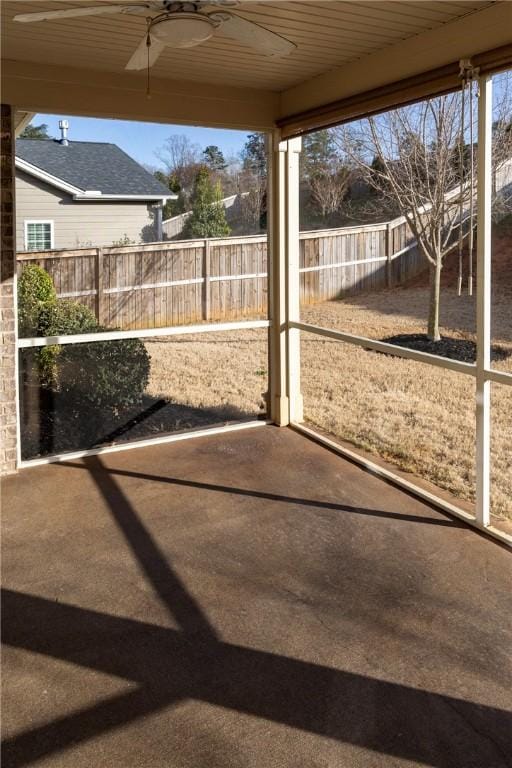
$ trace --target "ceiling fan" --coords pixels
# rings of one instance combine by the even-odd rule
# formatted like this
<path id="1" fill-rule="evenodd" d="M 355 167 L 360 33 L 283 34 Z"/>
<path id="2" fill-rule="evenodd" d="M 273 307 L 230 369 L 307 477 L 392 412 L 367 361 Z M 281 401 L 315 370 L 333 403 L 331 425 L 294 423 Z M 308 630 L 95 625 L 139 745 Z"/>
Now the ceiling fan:
<path id="1" fill-rule="evenodd" d="M 150 0 L 131 4 L 98 5 L 91 7 L 80 7 L 63 10 L 47 11 L 15 15 L 14 21 L 26 23 L 57 19 L 108 14 L 130 14 L 146 16 L 147 26 L 146 33 L 124 69 L 141 70 L 153 66 L 166 46 L 173 48 L 189 48 L 197 46 L 209 39 L 218 31 L 223 35 L 249 46 L 266 56 L 284 56 L 292 52 L 296 47 L 294 43 L 262 26 L 246 19 L 226 9 L 238 6 L 240 0 L 192 0 L 191 2 L 170 0 Z M 209 5 L 220 9 L 207 12 L 203 9 Z"/>

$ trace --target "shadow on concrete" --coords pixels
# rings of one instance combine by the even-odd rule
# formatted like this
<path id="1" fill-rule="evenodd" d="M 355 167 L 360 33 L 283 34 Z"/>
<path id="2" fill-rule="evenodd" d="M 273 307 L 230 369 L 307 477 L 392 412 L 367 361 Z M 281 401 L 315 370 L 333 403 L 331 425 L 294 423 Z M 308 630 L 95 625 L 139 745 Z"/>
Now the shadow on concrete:
<path id="1" fill-rule="evenodd" d="M 138 720 L 184 700 L 195 700 L 391 756 L 441 768 L 476 766 L 499 768 L 509 765 L 512 713 L 498 708 L 260 650 L 239 646 L 222 640 L 142 522 L 110 470 L 106 469 L 98 456 L 85 462 L 125 539 L 158 597 L 181 626 L 181 631 L 56 602 L 41 597 L 10 590 L 3 591 L 3 632 L 6 645 L 130 681 L 133 689 L 20 733 L 4 741 L 3 768 L 20 768 Z M 375 511 L 206 484 L 120 472 L 140 477 L 220 491 L 365 514 Z M 392 515 L 402 519 L 451 525 L 452 521 L 428 520 L 405 515 Z M 392 516 L 377 510 L 376 515 Z M 263 751 L 269 744 L 261 741 Z"/>
<path id="2" fill-rule="evenodd" d="M 512 714 L 503 710 L 335 669 L 215 640 L 210 633 L 188 633 L 48 601 L 42 598 L 6 590 L 3 595 L 4 643 L 133 681 L 137 688 L 15 736 L 3 745 L 3 767 L 19 768 L 61 750 L 117 728 L 184 699 L 195 699 L 389 755 L 441 768 L 460 766 L 509 766 L 509 736 L 512 731 Z M 196 621 L 196 607 L 187 600 L 187 625 Z"/>
<path id="3" fill-rule="evenodd" d="M 56 454 L 89 449 L 131 441 L 143 440 L 170 434 L 177 434 L 193 430 L 266 418 L 265 412 L 256 408 L 251 412 L 228 403 L 217 406 L 197 407 L 164 398 L 155 398 L 144 394 L 141 404 L 119 409 L 117 414 L 105 413 L 101 420 L 101 428 L 96 428 L 86 419 L 78 419 L 75 411 L 70 411 L 51 390 L 33 386 L 33 392 L 24 386 L 21 401 L 21 429 L 22 453 L 25 460 Z"/>
<path id="4" fill-rule="evenodd" d="M 378 517 L 386 519 L 395 519 L 400 521 L 457 528 L 466 528 L 465 524 L 455 519 L 431 517 L 359 507 L 333 502 L 307 499 L 255 490 L 169 477 L 155 475 L 113 468 L 108 469 L 109 474 L 149 481 L 169 484 L 177 486 L 200 489 L 214 492 L 258 498 L 263 500 L 280 502 L 321 509 L 344 512 L 363 516 Z M 60 462 L 58 466 L 87 469 L 101 486 L 102 482 L 98 476 L 97 469 L 91 466 L 92 459 L 84 459 L 82 463 L 67 461 Z"/>

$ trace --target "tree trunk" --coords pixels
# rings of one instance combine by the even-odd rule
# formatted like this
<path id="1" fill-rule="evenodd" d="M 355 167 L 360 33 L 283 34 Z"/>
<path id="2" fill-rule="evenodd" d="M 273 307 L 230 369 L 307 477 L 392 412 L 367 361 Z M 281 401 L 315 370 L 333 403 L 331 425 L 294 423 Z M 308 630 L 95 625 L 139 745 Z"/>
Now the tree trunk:
<path id="1" fill-rule="evenodd" d="M 432 341 L 440 341 L 439 322 L 440 294 L 440 288 L 442 261 L 438 258 L 435 265 L 430 265 L 430 295 L 429 306 L 428 329 L 427 336 Z"/>

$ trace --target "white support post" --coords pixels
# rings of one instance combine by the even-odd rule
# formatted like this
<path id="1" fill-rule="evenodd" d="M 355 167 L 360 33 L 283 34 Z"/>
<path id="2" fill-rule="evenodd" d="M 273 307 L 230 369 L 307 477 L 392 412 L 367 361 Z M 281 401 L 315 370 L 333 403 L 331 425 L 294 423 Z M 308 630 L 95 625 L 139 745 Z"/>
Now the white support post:
<path id="1" fill-rule="evenodd" d="M 287 361 L 288 383 L 287 390 L 289 401 L 289 421 L 300 424 L 303 420 L 303 400 L 300 384 L 300 330 L 289 326 L 293 322 L 300 322 L 300 288 L 299 257 L 300 253 L 299 232 L 299 162 L 302 142 L 301 137 L 287 140 L 286 155 L 286 275 L 287 315 Z"/>
<path id="2" fill-rule="evenodd" d="M 302 140 L 281 141 L 277 130 L 269 139 L 269 206 L 269 293 L 271 326 L 270 333 L 270 416 L 273 422 L 284 427 L 291 421 L 302 421 L 302 399 L 300 393 L 300 331 L 288 328 L 290 320 L 299 320 L 299 156 Z"/>
<path id="3" fill-rule="evenodd" d="M 491 252 L 491 212 L 492 174 L 491 152 L 492 148 L 492 77 L 488 75 L 479 78 L 478 143 L 477 209 L 478 213 L 477 268 L 477 341 L 476 368 L 476 523 L 484 528 L 490 525 L 490 382 L 485 372 L 490 366 Z"/>
<path id="4" fill-rule="evenodd" d="M 285 191 L 285 155 L 280 150 L 280 140 L 279 131 L 268 135 L 267 148 L 268 183 L 267 223 L 268 229 L 267 262 L 270 330 L 269 335 L 269 387 L 270 399 L 269 408 L 271 421 L 280 426 L 286 426 L 289 422 L 289 409 L 287 391 L 286 358 L 286 316 L 285 247 L 284 207 Z"/>

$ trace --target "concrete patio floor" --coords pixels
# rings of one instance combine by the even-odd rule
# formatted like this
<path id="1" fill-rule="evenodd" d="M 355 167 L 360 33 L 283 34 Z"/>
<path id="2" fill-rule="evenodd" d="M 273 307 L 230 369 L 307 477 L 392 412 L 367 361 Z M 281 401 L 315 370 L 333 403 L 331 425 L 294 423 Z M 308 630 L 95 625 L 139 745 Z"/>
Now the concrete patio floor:
<path id="1" fill-rule="evenodd" d="M 438 766 L 444 768 L 499 768 L 512 765 L 511 661 L 512 635 L 512 559 L 509 551 L 288 429 L 268 427 L 33 468 L 3 481 L 3 694 L 4 768 L 25 766 L 161 768 L 370 768 L 374 766 Z"/>

